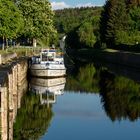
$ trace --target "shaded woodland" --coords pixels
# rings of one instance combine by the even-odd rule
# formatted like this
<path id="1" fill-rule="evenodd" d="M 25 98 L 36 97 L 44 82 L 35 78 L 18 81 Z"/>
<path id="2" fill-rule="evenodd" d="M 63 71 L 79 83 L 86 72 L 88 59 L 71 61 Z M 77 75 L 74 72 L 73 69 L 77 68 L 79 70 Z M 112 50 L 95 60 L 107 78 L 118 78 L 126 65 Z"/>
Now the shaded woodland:
<path id="1" fill-rule="evenodd" d="M 60 10 L 55 11 L 55 26 L 57 29 L 59 34 L 63 35 L 63 34 L 67 35 L 66 44 L 67 42 L 67 47 L 74 48 L 72 49 L 87 48 L 91 47 L 94 48 L 111 48 L 116 49 L 134 51 L 132 50 L 139 51 L 140 51 L 140 0 L 107 0 L 104 6 L 102 7 L 92 7 L 68 9 Z"/>

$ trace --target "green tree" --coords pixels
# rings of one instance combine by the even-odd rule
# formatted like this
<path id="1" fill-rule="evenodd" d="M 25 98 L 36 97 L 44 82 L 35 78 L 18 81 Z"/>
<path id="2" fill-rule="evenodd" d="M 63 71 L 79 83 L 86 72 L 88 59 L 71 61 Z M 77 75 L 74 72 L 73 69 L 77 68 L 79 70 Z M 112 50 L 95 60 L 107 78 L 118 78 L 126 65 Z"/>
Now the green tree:
<path id="1" fill-rule="evenodd" d="M 54 18 L 55 24 L 56 29 L 57 27 L 58 33 L 64 34 L 63 33 L 65 34 L 71 32 L 72 30 L 80 25 L 81 25 L 81 20 L 82 22 L 86 21 L 89 21 L 94 15 L 94 19 L 95 17 L 99 17 L 102 9 L 102 7 L 83 7 L 79 8 L 70 8 L 61 10 L 57 10 L 56 9 Z"/>
<path id="2" fill-rule="evenodd" d="M 140 43 L 140 5 L 138 6 L 134 6 L 130 8 L 129 12 L 131 20 L 131 36 L 132 42 L 133 44 L 137 44 Z"/>
<path id="3" fill-rule="evenodd" d="M 22 16 L 18 8 L 13 1 L 7 0 L 1 0 L 0 3 L 0 37 L 3 38 L 3 44 L 2 46 L 4 50 L 4 43 L 6 40 L 7 47 L 8 45 L 8 39 L 12 39 L 17 37 L 23 26 L 23 21 Z"/>
<path id="4" fill-rule="evenodd" d="M 127 32 L 127 31 L 129 27 L 129 18 L 127 14 L 126 3 L 125 5 L 125 0 L 109 0 L 108 2 L 107 0 L 103 13 L 102 12 L 101 25 L 101 30 L 100 28 L 101 34 L 101 40 L 102 40 L 108 45 L 112 45 L 110 46 L 118 44 L 117 40 L 119 40 L 120 36 L 119 36 L 120 34 L 119 33 L 120 31 Z M 121 43 L 120 41 L 119 43 Z"/>
<path id="5" fill-rule="evenodd" d="M 100 22 L 100 36 L 101 42 L 105 43 L 109 46 L 119 45 L 124 44 L 122 45 L 127 45 L 131 46 L 139 43 L 140 41 L 140 28 L 139 30 L 140 22 L 140 17 L 139 19 L 140 13 L 140 8 L 139 10 L 140 5 L 140 1 L 138 0 L 126 0 L 128 1 L 122 0 L 108 0 L 105 5 L 102 14 Z"/>
<path id="6" fill-rule="evenodd" d="M 93 32 L 93 27 L 92 23 L 88 22 L 84 22 L 86 23 L 83 23 L 80 27 L 77 32 L 79 37 L 80 42 L 85 46 L 92 47 L 94 46 L 92 45 L 94 45 L 96 41 L 96 37 Z"/>
<path id="7" fill-rule="evenodd" d="M 22 12 L 24 19 L 25 26 L 24 31 L 24 36 L 28 37 L 28 38 L 32 39 L 33 43 L 33 46 L 36 47 L 37 39 L 40 39 L 46 37 L 47 42 L 49 42 L 49 39 L 52 37 L 50 36 L 56 34 L 56 32 L 53 26 L 53 18 L 54 14 L 51 8 L 50 2 L 47 0 L 18 0 L 18 4 L 20 9 Z"/>
<path id="8" fill-rule="evenodd" d="M 109 18 L 110 9 L 109 8 L 111 5 L 109 0 L 107 0 L 104 6 L 104 8 L 101 14 L 100 23 L 100 39 L 102 43 L 106 43 L 107 40 L 106 39 L 107 26 L 107 22 Z"/>
<path id="9" fill-rule="evenodd" d="M 136 6 L 140 6 L 140 0 L 127 0 L 127 4 L 131 6 L 129 7 L 133 6 L 131 7 Z"/>

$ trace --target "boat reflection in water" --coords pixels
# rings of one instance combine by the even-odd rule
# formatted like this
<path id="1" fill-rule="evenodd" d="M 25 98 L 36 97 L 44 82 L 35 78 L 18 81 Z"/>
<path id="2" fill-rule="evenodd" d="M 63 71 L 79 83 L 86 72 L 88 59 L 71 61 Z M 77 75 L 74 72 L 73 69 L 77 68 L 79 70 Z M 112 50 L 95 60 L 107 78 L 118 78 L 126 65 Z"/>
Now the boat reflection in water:
<path id="1" fill-rule="evenodd" d="M 17 140 L 23 140 L 27 139 L 33 140 L 42 138 L 40 137 L 47 133 L 48 128 L 49 128 L 53 117 L 53 113 L 52 109 L 53 105 L 56 101 L 56 96 L 59 95 L 63 94 L 63 92 L 65 85 L 65 78 L 46 79 L 40 78 L 36 78 L 32 77 L 32 78 L 29 85 L 29 90 L 22 100 L 23 105 L 21 109 L 19 111 L 18 109 L 18 114 L 16 118 L 16 122 L 14 125 L 14 139 Z"/>
<path id="2" fill-rule="evenodd" d="M 49 79 L 37 78 L 32 78 L 30 83 L 31 85 L 30 84 L 31 91 L 35 93 L 40 95 L 40 102 L 43 106 L 43 104 L 47 104 L 49 107 L 49 104 L 54 104 L 56 101 L 56 96 L 61 95 L 64 93 L 64 89 L 66 81 L 65 77 L 62 77 L 58 78 Z"/>

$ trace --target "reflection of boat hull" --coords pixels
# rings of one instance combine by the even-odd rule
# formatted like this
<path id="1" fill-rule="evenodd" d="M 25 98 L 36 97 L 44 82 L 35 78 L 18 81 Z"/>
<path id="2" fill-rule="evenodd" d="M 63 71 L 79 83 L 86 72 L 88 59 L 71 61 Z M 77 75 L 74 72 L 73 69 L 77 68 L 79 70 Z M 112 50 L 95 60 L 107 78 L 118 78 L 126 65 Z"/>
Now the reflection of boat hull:
<path id="1" fill-rule="evenodd" d="M 56 96 L 58 95 L 62 95 L 64 93 L 64 89 L 66 80 L 65 77 L 61 77 L 57 78 L 46 79 L 34 77 L 34 78 L 31 79 L 30 83 L 30 87 L 32 92 L 39 95 L 40 97 L 40 102 L 43 106 L 43 104 L 47 104 L 49 107 L 49 104 L 54 104 L 56 101 Z"/>
<path id="2" fill-rule="evenodd" d="M 46 79 L 40 78 L 32 78 L 31 81 L 31 85 L 34 85 L 44 87 L 49 87 L 63 84 L 67 81 L 66 80 L 64 77 L 59 77 L 61 78 Z"/>
<path id="3" fill-rule="evenodd" d="M 37 94 L 47 94 L 45 93 L 50 94 L 48 93 L 52 94 L 53 93 L 55 95 L 62 95 L 63 93 L 63 89 L 64 91 L 65 84 L 60 84 L 62 85 L 58 85 L 50 87 L 43 87 L 35 85 L 31 85 L 32 90 Z"/>
<path id="4" fill-rule="evenodd" d="M 64 93 L 63 92 L 65 85 L 66 80 L 65 77 L 61 77 L 57 78 L 50 79 L 36 78 L 32 78 L 30 84 L 31 82 L 31 89 L 38 94 L 52 93 L 56 95 L 60 95 Z"/>

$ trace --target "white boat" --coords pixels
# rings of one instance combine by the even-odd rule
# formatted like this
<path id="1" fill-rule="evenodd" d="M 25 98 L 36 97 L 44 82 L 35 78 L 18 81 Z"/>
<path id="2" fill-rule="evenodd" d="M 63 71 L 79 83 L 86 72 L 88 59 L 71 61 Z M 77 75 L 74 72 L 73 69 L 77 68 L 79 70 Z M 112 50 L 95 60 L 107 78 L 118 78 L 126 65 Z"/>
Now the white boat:
<path id="1" fill-rule="evenodd" d="M 55 49 L 45 49 L 41 51 L 40 56 L 36 56 L 32 57 L 32 60 L 30 70 L 32 76 L 43 77 L 58 77 L 65 76 L 66 74 L 66 69 L 64 64 L 64 60 L 62 56 L 57 54 Z"/>

